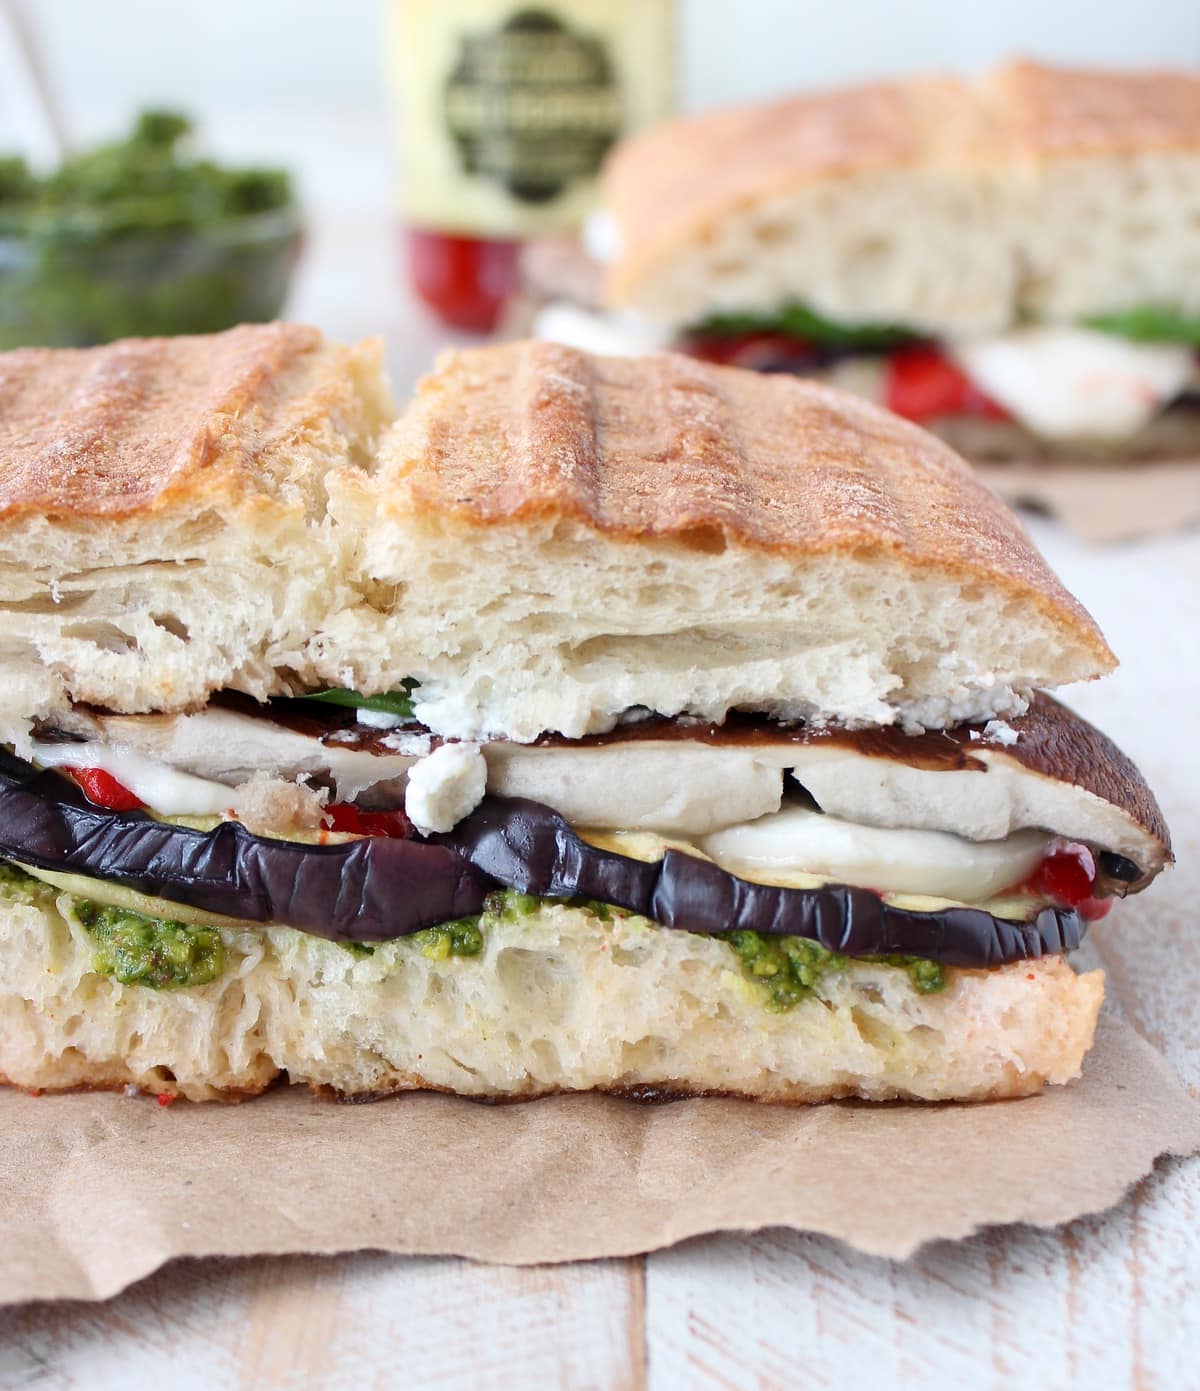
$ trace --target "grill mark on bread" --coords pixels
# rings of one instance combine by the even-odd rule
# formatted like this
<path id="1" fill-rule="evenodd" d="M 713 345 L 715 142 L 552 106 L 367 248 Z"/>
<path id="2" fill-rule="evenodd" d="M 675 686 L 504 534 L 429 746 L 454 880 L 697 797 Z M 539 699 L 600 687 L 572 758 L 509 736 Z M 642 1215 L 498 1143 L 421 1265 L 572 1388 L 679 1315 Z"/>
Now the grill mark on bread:
<path id="1" fill-rule="evenodd" d="M 0 519 L 42 513 L 78 519 L 125 516 L 158 508 L 172 495 L 187 491 L 199 497 L 237 488 L 270 495 L 287 482 L 263 464 L 272 447 L 330 415 L 349 388 L 339 376 L 341 349 L 325 347 L 320 331 L 299 324 L 244 325 L 221 334 L 163 339 L 130 339 L 88 349 L 22 349 L 0 355 Z M 296 479 L 297 488 L 307 490 L 312 482 Z"/>
<path id="2" fill-rule="evenodd" d="M 1017 520 L 946 445 L 863 401 L 810 382 L 738 371 L 667 354 L 638 359 L 596 358 L 553 343 L 523 342 L 443 355 L 390 438 L 385 505 L 480 528 L 571 521 L 620 541 L 668 540 L 709 549 L 733 546 L 800 557 L 834 554 L 886 557 L 1000 588 L 1019 602 L 1034 605 L 1064 629 L 1064 641 L 1085 647 L 1098 675 L 1116 664 L 1097 626 L 1038 556 Z M 648 448 L 646 421 L 655 422 Z"/>

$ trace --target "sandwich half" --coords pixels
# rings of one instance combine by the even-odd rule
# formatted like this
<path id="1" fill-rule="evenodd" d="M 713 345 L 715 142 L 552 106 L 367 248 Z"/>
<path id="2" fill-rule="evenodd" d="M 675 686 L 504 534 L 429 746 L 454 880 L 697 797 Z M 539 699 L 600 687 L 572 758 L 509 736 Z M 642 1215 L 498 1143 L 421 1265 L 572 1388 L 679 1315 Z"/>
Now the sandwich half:
<path id="1" fill-rule="evenodd" d="M 129 1087 L 199 1099 L 253 1095 L 281 1077 L 353 1098 L 423 1087 L 498 1099 L 593 1088 L 642 1095 L 724 1093 L 787 1103 L 845 1097 L 945 1100 L 1025 1095 L 1078 1075 L 1103 994 L 1100 972 L 1077 975 L 1065 958 L 1114 899 L 1142 889 L 1170 859 L 1169 837 L 1150 790 L 1118 748 L 1044 692 L 1105 673 L 1115 662 L 1096 625 L 1049 571 L 1017 523 L 943 443 L 859 400 L 820 385 L 663 356 L 628 361 L 530 342 L 447 355 L 396 420 L 374 346 L 340 349 L 306 328 L 273 324 L 219 335 L 0 357 L 0 653 L 5 691 L 0 759 L 0 1076 L 23 1088 Z"/>
<path id="2" fill-rule="evenodd" d="M 1091 72 L 1016 62 L 973 82 L 928 78 L 839 90 L 681 119 L 636 135 L 619 147 L 606 170 L 605 207 L 589 244 L 607 266 L 592 277 L 593 314 L 557 303 L 543 311 L 538 332 L 583 346 L 675 347 L 718 363 L 813 376 L 855 391 L 935 431 L 974 461 L 1194 459 L 1200 455 L 1200 236 L 1200 77 L 1180 72 Z M 585 279 L 539 249 L 532 272 L 550 295 L 561 284 L 567 300 L 590 297 Z"/>

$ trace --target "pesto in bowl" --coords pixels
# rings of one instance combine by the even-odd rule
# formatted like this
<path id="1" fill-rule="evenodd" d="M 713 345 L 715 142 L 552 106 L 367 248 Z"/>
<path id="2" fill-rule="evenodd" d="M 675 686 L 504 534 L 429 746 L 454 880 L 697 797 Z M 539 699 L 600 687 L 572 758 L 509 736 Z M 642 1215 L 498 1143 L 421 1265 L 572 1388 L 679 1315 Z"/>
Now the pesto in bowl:
<path id="1" fill-rule="evenodd" d="M 300 247 L 301 221 L 287 172 L 275 169 L 231 169 L 187 154 L 188 120 L 172 113 L 145 112 L 128 138 L 72 156 L 52 173 L 39 179 L 19 158 L 0 158 L 0 346 L 85 346 L 117 338 L 217 331 L 241 322 L 270 320 L 280 313 Z"/>

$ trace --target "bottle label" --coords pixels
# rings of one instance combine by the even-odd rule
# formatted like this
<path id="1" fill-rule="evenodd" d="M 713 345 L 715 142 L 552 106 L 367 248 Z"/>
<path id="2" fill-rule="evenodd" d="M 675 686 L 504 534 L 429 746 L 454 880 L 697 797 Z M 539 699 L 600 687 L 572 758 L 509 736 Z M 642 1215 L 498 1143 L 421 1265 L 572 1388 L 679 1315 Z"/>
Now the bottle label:
<path id="1" fill-rule="evenodd" d="M 542 4 L 498 3 L 494 0 L 396 0 L 393 30 L 405 151 L 404 200 L 407 218 L 417 226 L 486 235 L 515 236 L 576 225 L 595 201 L 597 176 L 606 153 L 625 132 L 664 115 L 671 99 L 672 0 L 549 0 Z"/>
<path id="2" fill-rule="evenodd" d="M 444 102 L 445 121 L 465 172 L 495 179 L 522 203 L 548 203 L 574 182 L 596 174 L 608 149 L 620 135 L 623 123 L 619 89 L 610 52 L 600 39 L 573 32 L 552 13 L 533 9 L 519 11 L 492 33 L 463 35 L 457 63 L 446 82 Z"/>

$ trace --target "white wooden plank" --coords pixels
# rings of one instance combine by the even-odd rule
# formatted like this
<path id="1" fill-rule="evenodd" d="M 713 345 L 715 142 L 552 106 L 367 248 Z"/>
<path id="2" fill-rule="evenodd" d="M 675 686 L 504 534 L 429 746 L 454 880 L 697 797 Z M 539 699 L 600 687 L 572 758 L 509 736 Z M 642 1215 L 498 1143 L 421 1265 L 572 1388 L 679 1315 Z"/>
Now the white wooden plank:
<path id="1" fill-rule="evenodd" d="M 104 1305 L 39 1305 L 0 1312 L 0 1386 L 43 1391 L 158 1391 L 298 1391 L 314 1387 L 351 1391 L 400 1386 L 439 1388 L 554 1386 L 576 1391 L 640 1391 L 642 1384 L 641 1263 L 627 1260 L 541 1269 L 488 1268 L 450 1259 L 406 1259 L 374 1254 L 347 1257 L 191 1262 L 176 1265 Z"/>
<path id="2" fill-rule="evenodd" d="M 1078 1221 L 1062 1232 L 1004 1228 L 962 1244 L 943 1243 L 905 1265 L 861 1256 L 828 1239 L 783 1232 L 697 1242 L 652 1258 L 647 1280 L 648 1391 L 677 1387 L 812 1387 L 980 1388 L 1001 1386 L 1054 1388 L 1193 1387 L 1200 1385 L 1200 1242 L 1200 1167 L 1173 1162 L 1112 1214 Z"/>

